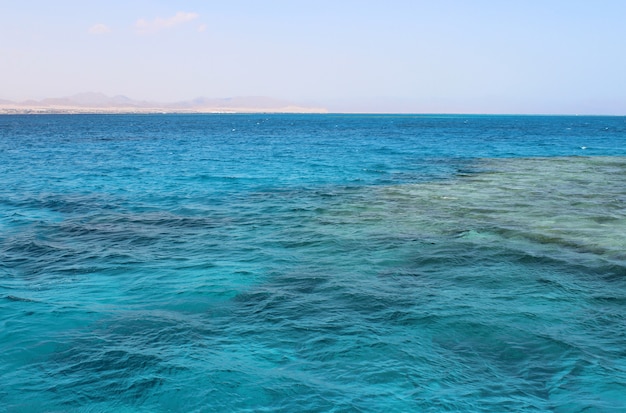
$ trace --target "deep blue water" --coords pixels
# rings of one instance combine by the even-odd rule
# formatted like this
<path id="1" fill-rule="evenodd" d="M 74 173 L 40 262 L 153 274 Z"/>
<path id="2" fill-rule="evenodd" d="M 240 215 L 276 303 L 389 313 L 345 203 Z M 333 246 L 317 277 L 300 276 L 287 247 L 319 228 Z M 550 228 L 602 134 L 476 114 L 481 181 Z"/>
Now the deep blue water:
<path id="1" fill-rule="evenodd" d="M 9 115 L 0 117 L 0 412 L 223 412 L 227 411 L 318 412 L 504 412 L 626 412 L 626 117 L 335 115 Z"/>

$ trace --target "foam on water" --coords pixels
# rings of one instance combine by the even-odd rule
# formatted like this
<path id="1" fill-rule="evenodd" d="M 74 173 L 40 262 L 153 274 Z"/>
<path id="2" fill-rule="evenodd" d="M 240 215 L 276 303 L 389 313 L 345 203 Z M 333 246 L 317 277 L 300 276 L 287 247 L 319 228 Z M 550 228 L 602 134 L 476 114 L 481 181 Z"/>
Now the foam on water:
<path id="1" fill-rule="evenodd" d="M 0 378 L 0 411 L 151 411 L 623 411 L 626 406 L 626 207 L 626 158 L 618 154 L 624 139 L 623 119 L 402 117 L 208 117 L 160 116 L 152 117 L 70 117 L 4 118 L 18 126 L 2 139 L 2 170 L 7 184 L 0 190 Z M 475 156 L 467 156 L 481 141 L 490 148 Z M 567 125 L 576 138 L 570 141 L 560 135 Z M 592 156 L 577 156 L 582 141 Z M 615 132 L 606 140 L 605 123 Z"/>

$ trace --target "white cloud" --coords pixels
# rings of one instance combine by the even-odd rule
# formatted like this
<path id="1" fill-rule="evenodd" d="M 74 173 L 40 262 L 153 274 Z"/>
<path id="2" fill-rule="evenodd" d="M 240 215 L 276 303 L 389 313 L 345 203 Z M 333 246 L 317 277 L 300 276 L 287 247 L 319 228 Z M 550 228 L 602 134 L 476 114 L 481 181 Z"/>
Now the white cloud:
<path id="1" fill-rule="evenodd" d="M 99 35 L 108 33 L 112 30 L 106 25 L 101 23 L 97 24 L 96 24 L 89 28 L 88 32 L 91 34 L 95 35 Z"/>
<path id="2" fill-rule="evenodd" d="M 189 22 L 198 18 L 199 14 L 191 12 L 177 12 L 175 15 L 167 18 L 158 17 L 150 21 L 144 19 L 140 19 L 135 23 L 135 27 L 140 34 L 144 34 L 153 33 L 165 29 Z"/>
<path id="3" fill-rule="evenodd" d="M 208 28 L 206 24 L 202 24 L 199 26 L 198 27 L 197 31 L 200 32 L 205 32 L 207 29 Z"/>

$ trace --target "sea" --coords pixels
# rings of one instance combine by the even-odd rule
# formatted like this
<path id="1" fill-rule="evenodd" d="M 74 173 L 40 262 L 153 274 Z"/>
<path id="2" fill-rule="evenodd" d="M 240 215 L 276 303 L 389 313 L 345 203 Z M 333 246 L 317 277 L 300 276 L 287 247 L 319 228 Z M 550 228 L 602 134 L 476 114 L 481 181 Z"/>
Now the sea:
<path id="1" fill-rule="evenodd" d="M 269 114 L 0 115 L 0 412 L 626 412 L 626 117 L 581 116 Z"/>

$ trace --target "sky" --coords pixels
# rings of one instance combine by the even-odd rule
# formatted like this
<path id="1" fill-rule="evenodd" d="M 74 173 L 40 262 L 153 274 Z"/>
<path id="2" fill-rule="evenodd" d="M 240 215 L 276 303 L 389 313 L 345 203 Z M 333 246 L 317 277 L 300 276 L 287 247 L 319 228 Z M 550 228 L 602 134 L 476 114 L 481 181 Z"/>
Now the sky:
<path id="1" fill-rule="evenodd" d="M 526 0 L 522 1 L 452 0 L 300 0 L 191 0 L 187 1 L 141 0 L 0 0 L 0 99 L 19 100 L 66 96 L 89 91 L 159 102 L 171 102 L 203 97 L 265 96 L 329 108 L 336 111 L 458 113 L 565 113 L 626 115 L 626 0 Z"/>

